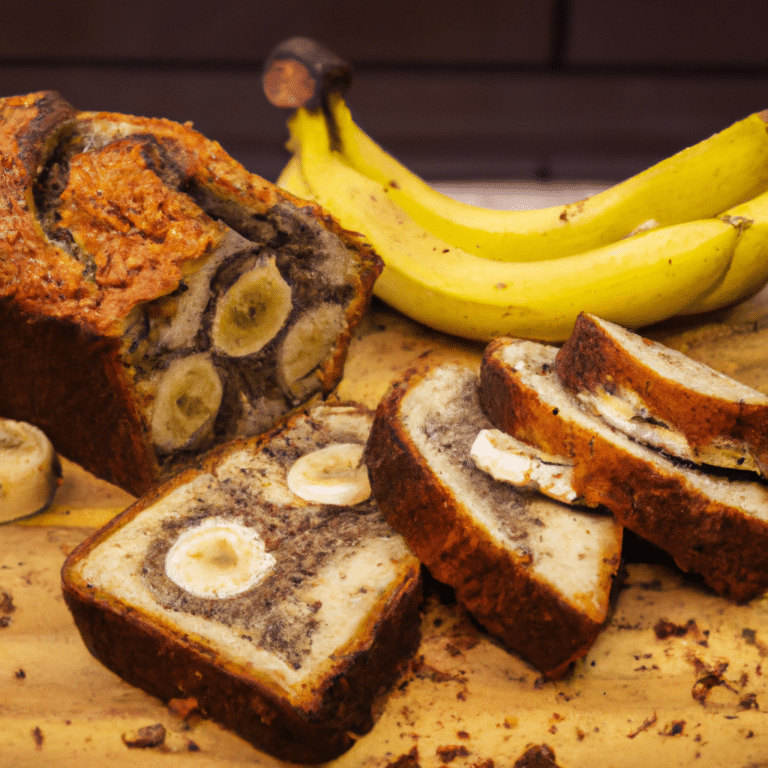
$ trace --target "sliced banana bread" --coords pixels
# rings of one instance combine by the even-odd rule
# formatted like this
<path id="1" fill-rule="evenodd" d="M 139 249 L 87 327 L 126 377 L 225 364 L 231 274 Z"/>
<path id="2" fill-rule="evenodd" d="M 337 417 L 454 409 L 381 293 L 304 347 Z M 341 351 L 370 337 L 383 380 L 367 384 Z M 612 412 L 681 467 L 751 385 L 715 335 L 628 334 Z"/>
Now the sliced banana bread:
<path id="1" fill-rule="evenodd" d="M 556 371 L 562 383 L 605 419 L 635 439 L 674 455 L 694 462 L 768 473 L 768 396 L 757 391 L 679 352 L 608 321 L 583 313 L 578 317 L 572 334 L 557 354 Z"/>
<path id="2" fill-rule="evenodd" d="M 367 473 L 360 461 L 371 423 L 371 413 L 354 405 L 318 405 L 259 438 L 234 442 L 207 455 L 200 469 L 188 469 L 138 501 L 70 554 L 62 570 L 63 594 L 87 647 L 105 665 L 129 682 L 164 700 L 194 698 L 199 712 L 227 726 L 261 749 L 288 761 L 319 763 L 339 755 L 372 726 L 374 699 L 389 686 L 417 648 L 420 635 L 421 565 L 404 541 L 385 521 L 370 493 Z"/>
<path id="3" fill-rule="evenodd" d="M 609 425 L 564 387 L 555 370 L 557 349 L 548 345 L 503 337 L 488 345 L 481 366 L 480 400 L 494 426 L 550 454 L 559 455 L 573 465 L 568 478 L 580 502 L 592 506 L 601 505 L 611 510 L 624 526 L 669 553 L 683 570 L 697 572 L 713 589 L 738 601 L 748 600 L 768 589 L 768 487 L 760 481 L 706 472 L 674 460 L 634 440 Z"/>
<path id="4" fill-rule="evenodd" d="M 486 629 L 552 679 L 566 673 L 571 662 L 585 654 L 607 618 L 610 590 L 620 562 L 622 530 L 612 516 L 555 502 L 536 492 L 518 489 L 497 480 L 475 466 L 469 452 L 478 433 L 491 425 L 479 407 L 476 372 L 458 365 L 449 364 L 415 372 L 393 386 L 378 406 L 366 452 L 371 485 L 384 516 L 405 539 L 435 578 L 454 588 L 457 598 Z"/>

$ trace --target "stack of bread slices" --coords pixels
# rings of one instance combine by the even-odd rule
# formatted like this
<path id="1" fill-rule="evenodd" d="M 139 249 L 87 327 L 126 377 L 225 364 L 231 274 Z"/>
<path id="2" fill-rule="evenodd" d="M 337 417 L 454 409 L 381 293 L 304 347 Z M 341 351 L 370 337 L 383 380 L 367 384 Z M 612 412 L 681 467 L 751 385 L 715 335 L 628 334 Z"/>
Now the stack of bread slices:
<path id="1" fill-rule="evenodd" d="M 678 352 L 604 320 L 582 313 L 568 341 L 559 349 L 527 341 L 499 338 L 487 347 L 482 364 L 480 390 L 481 404 L 498 431 L 485 436 L 505 441 L 509 435 L 521 443 L 506 443 L 501 450 L 507 460 L 528 445 L 555 455 L 568 471 L 557 492 L 568 486 L 571 499 L 583 505 L 608 508 L 624 526 L 669 553 L 681 569 L 698 574 L 713 590 L 736 601 L 747 601 L 768 589 L 768 488 L 764 479 L 768 464 L 768 397 Z"/>
<path id="2" fill-rule="evenodd" d="M 768 589 L 768 489 L 764 476 L 768 454 L 768 397 L 676 352 L 615 324 L 582 313 L 569 340 L 561 348 L 528 340 L 499 338 L 486 347 L 479 373 L 453 365 L 414 371 L 393 386 L 378 407 L 366 454 L 372 486 L 383 514 L 437 579 L 454 587 L 457 598 L 486 629 L 552 679 L 566 673 L 572 661 L 584 655 L 607 617 L 625 528 L 667 552 L 683 571 L 697 573 L 710 588 L 735 601 L 747 601 Z"/>

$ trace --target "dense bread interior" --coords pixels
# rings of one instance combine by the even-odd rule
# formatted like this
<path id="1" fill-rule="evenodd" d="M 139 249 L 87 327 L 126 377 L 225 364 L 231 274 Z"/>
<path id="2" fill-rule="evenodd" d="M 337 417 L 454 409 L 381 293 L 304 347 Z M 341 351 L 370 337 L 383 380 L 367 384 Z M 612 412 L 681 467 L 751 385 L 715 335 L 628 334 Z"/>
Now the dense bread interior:
<path id="1" fill-rule="evenodd" d="M 317 406 L 309 416 L 293 419 L 292 426 L 255 451 L 245 446 L 227 454 L 224 460 L 142 509 L 75 563 L 71 576 L 95 592 L 108 594 L 148 619 L 171 638 L 195 636 L 224 659 L 261 676 L 299 701 L 346 651 L 376 630 L 368 625 L 395 591 L 418 571 L 418 563 L 402 540 L 384 521 L 372 498 L 351 507 L 309 503 L 294 495 L 286 486 L 286 472 L 300 456 L 334 443 L 365 443 L 371 418 L 355 407 Z M 169 577 L 169 552 L 183 534 L 213 522 L 245 527 L 256 539 L 263 571 L 253 585 L 224 599 L 191 593 Z M 226 542 L 222 540 L 222 557 L 226 556 Z"/>
<path id="2" fill-rule="evenodd" d="M 470 449 L 479 432 L 492 426 L 479 407 L 476 376 L 472 371 L 456 366 L 444 366 L 433 370 L 403 397 L 402 410 L 404 427 L 432 471 L 459 501 L 471 519 L 471 523 L 486 532 L 502 548 L 526 563 L 532 578 L 547 584 L 573 606 L 600 621 L 604 620 L 610 583 L 605 566 L 606 552 L 615 552 L 621 534 L 612 516 L 557 503 L 535 492 L 520 490 L 497 480 L 475 466 L 470 456 Z"/>

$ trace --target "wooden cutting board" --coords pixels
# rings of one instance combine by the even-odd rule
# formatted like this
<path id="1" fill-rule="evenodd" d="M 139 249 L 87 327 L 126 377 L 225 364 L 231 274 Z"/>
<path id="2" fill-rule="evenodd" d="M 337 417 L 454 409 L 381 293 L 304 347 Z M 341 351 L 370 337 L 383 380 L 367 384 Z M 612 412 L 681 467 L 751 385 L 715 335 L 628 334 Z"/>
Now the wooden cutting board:
<path id="1" fill-rule="evenodd" d="M 415 659 L 394 690 L 382 700 L 376 727 L 333 765 L 340 768 L 433 767 L 470 768 L 513 766 L 529 747 L 548 748 L 559 768 L 677 766 L 712 768 L 766 765 L 768 746 L 768 598 L 737 606 L 707 591 L 652 556 L 647 561 L 627 564 L 627 577 L 607 627 L 567 680 L 543 683 L 536 671 L 484 634 L 458 606 L 430 592 L 425 603 L 422 644 Z M 215 724 L 163 704 L 121 681 L 87 654 L 60 594 L 59 571 L 66 555 L 83 538 L 130 503 L 133 498 L 65 461 L 64 480 L 50 511 L 30 521 L 0 527 L 0 764 L 18 767 L 161 766 L 283 766 Z M 483 346 L 429 332 L 375 303 L 353 343 L 338 396 L 374 406 L 391 382 L 423 357 L 478 364 Z M 702 319 L 647 328 L 647 334 L 768 393 L 768 291 L 738 308 Z"/>

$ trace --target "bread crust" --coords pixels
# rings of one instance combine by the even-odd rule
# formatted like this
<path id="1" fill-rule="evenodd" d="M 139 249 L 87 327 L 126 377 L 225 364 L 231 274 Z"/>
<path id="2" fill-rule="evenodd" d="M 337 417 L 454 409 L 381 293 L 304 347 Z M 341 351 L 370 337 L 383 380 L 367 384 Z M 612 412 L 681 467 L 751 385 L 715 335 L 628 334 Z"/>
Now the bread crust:
<path id="1" fill-rule="evenodd" d="M 763 402 L 747 402 L 720 397 L 697 390 L 695 380 L 688 386 L 660 374 L 652 365 L 653 352 L 647 362 L 631 354 L 592 317 L 583 312 L 577 319 L 572 334 L 559 350 L 556 361 L 556 371 L 564 386 L 575 392 L 588 391 L 593 393 L 602 390 L 612 393 L 626 389 L 636 394 L 646 406 L 651 415 L 682 432 L 696 456 L 702 455 L 705 450 L 725 441 L 743 446 L 754 458 L 762 474 L 768 474 L 768 398 Z M 650 348 L 654 343 L 645 339 Z"/>
<path id="2" fill-rule="evenodd" d="M 198 454 L 184 455 L 177 461 L 159 457 L 153 447 L 146 413 L 151 398 L 131 382 L 131 362 L 120 344 L 136 310 L 179 289 L 187 264 L 209 252 L 222 238 L 228 213 L 236 209 L 241 219 L 258 222 L 280 204 L 298 209 L 338 239 L 356 265 L 347 276 L 348 297 L 340 332 L 317 371 L 320 396 L 327 396 L 340 380 L 352 334 L 366 310 L 383 263 L 362 236 L 343 229 L 336 220 L 314 203 L 300 200 L 242 167 L 215 142 L 194 131 L 190 124 L 113 113 L 77 111 L 54 91 L 0 99 L 0 193 L 8 209 L 0 218 L 0 361 L 0 415 L 29 422 L 45 430 L 58 452 L 138 497 Z M 59 215 L 74 225 L 85 243 L 99 245 L 106 237 L 99 224 L 111 216 L 115 231 L 125 230 L 126 242 L 133 236 L 135 247 L 111 248 L 105 262 L 97 256 L 93 274 L 45 232 L 36 198 L 38 178 L 48 162 L 55 165 L 57 148 L 85 129 L 108 137 L 114 133 L 126 136 L 113 151 L 101 151 L 99 176 L 93 177 L 89 156 L 78 169 L 79 187 L 65 191 Z M 143 161 L 158 147 L 181 192 L 166 190 Z M 126 199 L 100 200 L 101 180 Z M 142 204 L 131 210 L 130 194 L 142 195 Z M 296 396 L 292 408 L 308 399 Z M 212 209 L 210 217 L 195 204 Z"/>
<path id="3" fill-rule="evenodd" d="M 735 506 L 728 506 L 711 499 L 690 486 L 682 472 L 662 471 L 657 465 L 619 447 L 599 434 L 559 416 L 558 412 L 535 391 L 519 381 L 500 357 L 500 352 L 514 340 L 500 338 L 488 345 L 481 366 L 480 398 L 487 415 L 498 428 L 546 451 L 574 460 L 573 487 L 585 504 L 609 508 L 624 526 L 669 553 L 681 569 L 701 574 L 708 585 L 721 594 L 739 602 L 751 599 L 768 589 L 768 524 L 743 513 Z"/>
<path id="4" fill-rule="evenodd" d="M 585 655 L 604 623 L 576 610 L 547 585 L 532 578 L 526 567 L 528 560 L 505 549 L 473 521 L 461 502 L 433 473 L 403 426 L 401 409 L 403 397 L 428 374 L 430 368 L 412 369 L 403 380 L 394 384 L 378 406 L 365 455 L 373 492 L 386 519 L 406 540 L 411 548 L 434 577 L 454 588 L 457 598 L 487 630 L 538 668 L 546 678 L 554 679 L 566 675 L 572 662 Z M 605 568 L 615 572 L 621 554 L 618 550 L 604 562 Z"/>
<path id="5" fill-rule="evenodd" d="M 233 731 L 257 748 L 282 759 L 302 764 L 323 762 L 337 758 L 373 727 L 371 700 L 394 682 L 404 661 L 418 648 L 420 590 L 413 588 L 418 576 L 415 571 L 412 580 L 391 596 L 375 627 L 379 640 L 346 656 L 313 699 L 308 698 L 301 713 L 268 685 L 223 660 L 190 638 L 182 642 L 171 642 L 161 629 L 107 597 L 89 595 L 87 585 L 64 584 L 64 598 L 89 652 L 109 669 L 131 684 L 167 703 L 173 699 L 194 698 L 196 711 Z"/>
<path id="6" fill-rule="evenodd" d="M 360 632 L 326 662 L 321 675 L 290 698 L 260 670 L 238 665 L 193 635 L 183 634 L 169 622 L 159 621 L 86 582 L 78 572 L 78 566 L 95 548 L 164 496 L 218 465 L 231 453 L 248 446 L 257 451 L 300 414 L 287 419 L 261 437 L 236 441 L 209 452 L 198 468 L 188 469 L 158 486 L 78 546 L 66 559 L 61 572 L 62 594 L 87 648 L 99 661 L 129 683 L 166 702 L 178 698 L 195 698 L 197 712 L 231 729 L 254 746 L 284 760 L 303 764 L 324 762 L 339 756 L 372 728 L 375 699 L 392 684 L 417 649 L 420 639 L 421 571 L 415 556 L 404 563 L 399 579 L 385 591 Z"/>

